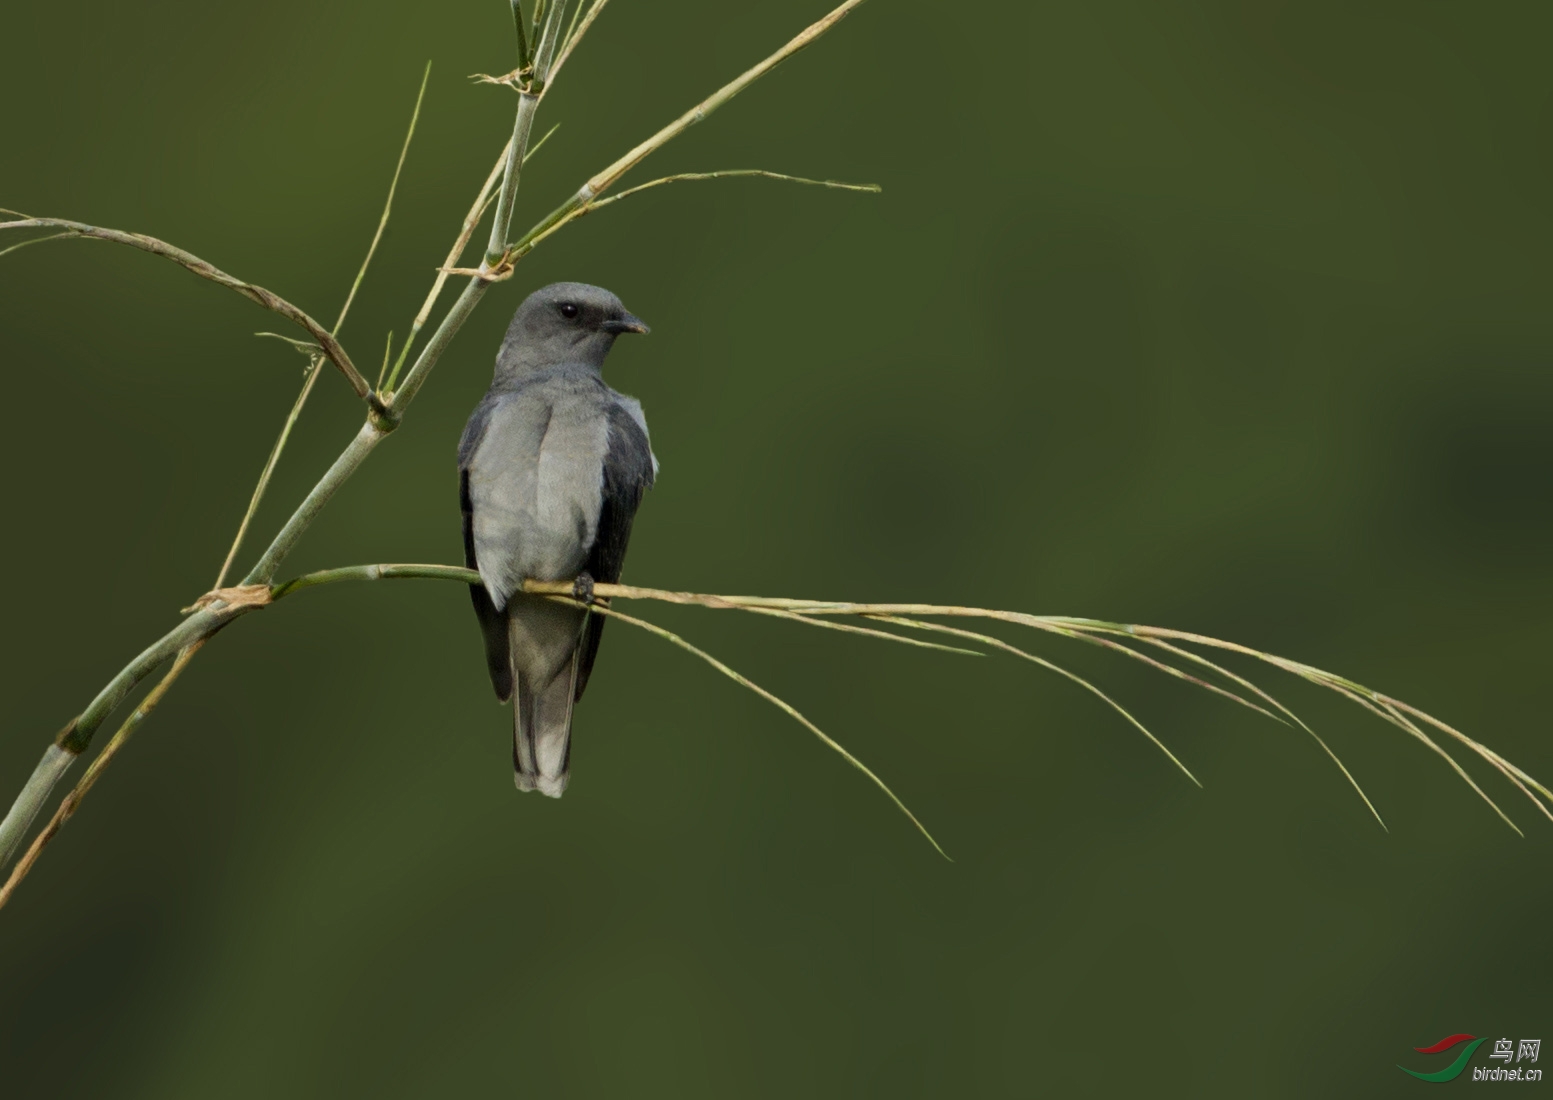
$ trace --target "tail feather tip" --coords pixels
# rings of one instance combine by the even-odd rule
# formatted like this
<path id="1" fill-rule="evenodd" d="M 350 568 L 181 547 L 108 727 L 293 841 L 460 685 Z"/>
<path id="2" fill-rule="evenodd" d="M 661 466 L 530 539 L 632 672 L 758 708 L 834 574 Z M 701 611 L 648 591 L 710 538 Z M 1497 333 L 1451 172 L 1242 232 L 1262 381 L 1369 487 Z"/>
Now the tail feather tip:
<path id="1" fill-rule="evenodd" d="M 514 771 L 515 788 L 523 792 L 537 791 L 545 796 L 557 799 L 561 798 L 569 782 L 569 775 L 555 776 L 526 774 L 520 771 Z"/>

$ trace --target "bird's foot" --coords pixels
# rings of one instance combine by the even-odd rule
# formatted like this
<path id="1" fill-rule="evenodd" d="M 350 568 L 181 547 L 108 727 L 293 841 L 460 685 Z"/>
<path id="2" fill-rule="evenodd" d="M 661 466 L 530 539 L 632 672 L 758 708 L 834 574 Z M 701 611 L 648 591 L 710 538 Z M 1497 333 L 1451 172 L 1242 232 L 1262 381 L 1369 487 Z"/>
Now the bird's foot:
<path id="1" fill-rule="evenodd" d="M 591 606 L 594 602 L 594 592 L 595 582 L 590 573 L 584 571 L 577 576 L 574 582 L 572 594 L 574 599 L 586 606 Z"/>

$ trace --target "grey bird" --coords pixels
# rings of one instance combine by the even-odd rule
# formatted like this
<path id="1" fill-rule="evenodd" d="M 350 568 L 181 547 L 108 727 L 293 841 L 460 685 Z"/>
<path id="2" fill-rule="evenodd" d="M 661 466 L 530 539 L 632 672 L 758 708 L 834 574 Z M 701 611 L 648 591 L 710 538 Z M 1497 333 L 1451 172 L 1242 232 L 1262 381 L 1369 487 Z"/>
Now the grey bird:
<path id="1" fill-rule="evenodd" d="M 490 677 L 498 699 L 514 703 L 513 761 L 517 788 L 560 798 L 568 782 L 572 704 L 581 698 L 597 656 L 605 617 L 521 591 L 523 580 L 572 581 L 578 598 L 591 602 L 593 582 L 615 583 L 620 576 L 634 516 L 657 471 L 640 402 L 611 389 L 602 378 L 602 365 L 618 334 L 649 331 L 611 292 L 585 283 L 556 283 L 532 293 L 516 311 L 497 356 L 493 382 L 466 425 L 457 453 L 466 565 L 479 572 L 482 583 L 469 588 L 483 635 Z"/>

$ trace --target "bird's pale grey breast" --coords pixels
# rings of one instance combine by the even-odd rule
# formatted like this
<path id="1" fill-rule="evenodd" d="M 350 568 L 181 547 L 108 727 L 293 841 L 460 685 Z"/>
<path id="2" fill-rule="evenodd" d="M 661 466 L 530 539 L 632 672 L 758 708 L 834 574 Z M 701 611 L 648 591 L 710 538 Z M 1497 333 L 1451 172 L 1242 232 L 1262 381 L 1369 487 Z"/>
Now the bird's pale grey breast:
<path id="1" fill-rule="evenodd" d="M 567 784 L 572 703 L 581 696 L 596 659 L 604 618 L 520 591 L 524 579 L 617 582 L 636 510 L 657 469 L 640 404 L 605 385 L 601 366 L 617 334 L 647 330 L 610 292 L 583 284 L 555 284 L 534 293 L 518 309 L 499 353 L 492 385 L 470 418 L 458 449 L 466 563 L 479 572 L 483 583 L 470 589 L 485 640 L 490 677 L 499 698 L 514 696 L 514 761 L 517 786 L 558 796 Z"/>

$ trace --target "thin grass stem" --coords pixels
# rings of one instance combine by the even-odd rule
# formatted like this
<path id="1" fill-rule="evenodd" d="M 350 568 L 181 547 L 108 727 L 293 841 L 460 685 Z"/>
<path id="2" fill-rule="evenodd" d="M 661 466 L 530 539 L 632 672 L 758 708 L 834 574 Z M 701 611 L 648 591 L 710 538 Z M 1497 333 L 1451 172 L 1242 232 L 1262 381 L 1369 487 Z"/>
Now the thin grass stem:
<path id="1" fill-rule="evenodd" d="M 267 309 L 283 316 L 308 332 L 320 346 L 331 362 L 346 378 L 360 398 L 370 397 L 370 388 L 339 342 L 307 313 L 265 288 L 234 277 L 189 252 L 150 236 L 94 226 L 64 219 L 33 218 L 19 221 L 0 222 L 0 230 L 36 228 L 61 228 L 64 233 L 51 238 L 72 237 L 96 239 L 127 245 L 170 260 L 199 276 L 236 292 Z"/>
<path id="2" fill-rule="evenodd" d="M 1223 668 L 1198 654 L 1155 638 L 1141 637 L 1124 630 L 1107 632 L 1130 637 L 1157 647 L 1204 666 L 1262 698 L 1284 714 L 1313 739 L 1339 770 L 1383 830 L 1390 831 L 1373 802 L 1346 765 L 1325 740 L 1290 710 L 1254 683 Z M 1072 636 L 1093 641 L 1100 640 L 1092 634 L 1076 630 Z M 1216 690 L 1213 685 L 1191 677 L 1186 678 L 1210 690 Z M 1280 721 L 1276 716 L 1241 699 L 1247 705 Z M 1123 652 L 1137 654 L 1128 647 L 1110 642 Z"/>
<path id="3" fill-rule="evenodd" d="M 587 0 L 578 0 L 566 29 L 561 38 L 561 45 L 556 64 L 552 66 L 551 79 L 553 81 L 560 62 L 569 50 L 577 27 L 587 5 Z"/>
<path id="4" fill-rule="evenodd" d="M 385 394 L 391 394 L 408 353 L 429 317 L 447 281 L 451 269 L 455 267 L 466 249 L 485 211 L 496 196 L 496 188 L 504 170 L 511 146 L 509 141 L 498 158 L 465 218 L 460 231 L 444 263 L 439 269 L 432 286 L 413 321 L 408 335 L 386 383 Z"/>
<path id="5" fill-rule="evenodd" d="M 561 127 L 561 123 L 557 122 L 551 126 L 539 140 L 538 142 L 533 143 L 525 154 L 523 162 L 525 166 L 540 150 L 555 132 Z M 489 205 L 489 199 L 486 204 Z"/>
<path id="6" fill-rule="evenodd" d="M 917 614 L 982 617 L 1014 622 L 1035 620 L 1049 625 L 1082 623 L 1085 629 L 1105 628 L 1143 637 L 1159 634 L 1176 636 L 1186 633 L 1060 616 L 1035 616 L 995 610 L 938 605 L 870 604 L 685 593 L 623 585 L 597 584 L 594 593 L 602 599 L 642 599 L 794 617 L 815 625 L 825 625 L 809 615 L 846 613 L 917 629 L 958 635 L 1018 655 L 1082 685 L 1122 714 L 1196 783 L 1195 777 L 1151 732 L 1098 688 L 1067 670 L 991 636 L 920 621 L 902 614 L 906 607 Z M 1440 726 L 1439 721 L 1345 679 L 1269 654 L 1199 635 L 1190 635 L 1191 639 L 1243 652 L 1340 693 L 1413 736 L 1445 759 L 1455 772 L 1511 827 L 1521 831 L 1450 755 L 1399 712 L 1404 709 Z M 249 606 L 226 609 L 225 614 L 236 615 L 280 599 L 302 589 L 344 581 L 418 577 L 478 584 L 478 572 L 457 566 L 384 564 L 346 567 L 307 574 L 268 590 L 268 595 Z M 1461 736 L 1477 752 L 1499 766 L 1530 797 L 1528 785 L 1542 791 L 1543 785 L 1489 749 Z M 570 600 L 571 586 L 564 582 L 525 582 L 524 591 Z M 1237 683 L 1243 683 L 1299 722 L 1298 717 L 1244 679 L 1202 658 L 1204 664 Z M 203 633 L 185 635 L 185 639 L 208 636 L 215 629 L 208 625 Z M 1188 658 L 1196 656 L 1165 643 L 1167 649 Z M 1377 819 L 1373 805 L 1349 776 Z M 598 613 L 624 614 L 600 606 Z M 149 650 L 141 664 L 158 655 Z M 214 616 L 219 612 L 208 610 L 199 614 Z"/>
<path id="7" fill-rule="evenodd" d="M 1553 820 L 1547 809 L 1525 784 L 1492 752 L 1478 751 L 1478 755 L 1500 772 L 1502 776 L 1528 798 L 1537 809 Z M 1374 697 L 1381 708 L 1401 726 L 1417 733 L 1417 725 L 1408 718 L 1387 698 L 1378 694 Z M 1468 746 L 1481 750 L 1481 746 L 1467 738 Z"/>
<path id="8" fill-rule="evenodd" d="M 655 151 L 710 115 L 782 63 L 820 38 L 864 1 L 847 0 L 801 32 L 780 49 L 746 71 L 648 138 L 588 180 L 572 197 L 548 215 L 510 246 L 503 258 L 509 264 L 517 262 L 540 241 L 550 236 L 562 225 L 580 216 L 580 212 Z"/>
<path id="9" fill-rule="evenodd" d="M 375 388 L 377 392 L 382 393 L 383 385 L 392 356 L 394 335 L 391 329 L 387 336 L 383 358 Z"/>
<path id="10" fill-rule="evenodd" d="M 629 188 L 614 195 L 589 203 L 584 213 L 593 212 L 640 192 L 675 182 L 700 181 L 740 177 L 757 177 L 806 185 L 858 192 L 882 193 L 882 186 L 875 184 L 855 184 L 832 180 L 820 180 L 757 169 L 740 169 L 705 172 L 682 173 L 663 177 Z"/>
<path id="11" fill-rule="evenodd" d="M 316 356 L 321 356 L 322 352 L 316 343 L 285 336 L 283 334 L 266 331 L 258 331 L 253 334 L 257 337 L 275 339 L 291 346 L 291 348 L 311 361 Z"/>
<path id="12" fill-rule="evenodd" d="M 785 619 L 827 629 L 881 639 L 921 648 L 956 654 L 982 657 L 986 654 L 981 651 L 927 642 L 885 631 L 819 619 L 794 612 L 765 608 L 744 608 L 751 613 Z"/>
<path id="13" fill-rule="evenodd" d="M 1369 709 L 1380 717 L 1408 733 L 1420 741 L 1447 762 L 1454 772 L 1478 794 L 1508 826 L 1524 837 L 1522 830 L 1472 778 L 1454 757 L 1407 718 L 1379 699 L 1368 698 L 1365 694 L 1340 687 L 1339 691 Z"/>
<path id="14" fill-rule="evenodd" d="M 397 187 L 416 128 L 430 74 L 432 63 L 428 59 L 408 128 L 391 181 L 379 222 L 369 247 L 331 331 L 337 336 L 341 329 L 374 256 L 389 221 Z"/>
<path id="15" fill-rule="evenodd" d="M 588 199 L 598 196 L 653 152 L 693 125 L 700 122 L 785 61 L 815 42 L 860 5 L 864 0 L 848 0 L 802 31 L 784 46 L 642 142 L 589 180 L 584 189 L 588 194 Z"/>
<path id="16" fill-rule="evenodd" d="M 1484 758 L 1501 765 L 1538 792 L 1546 799 L 1553 803 L 1553 791 L 1496 752 L 1429 714 L 1393 698 L 1382 696 L 1390 706 L 1413 716 L 1467 745 Z M 1549 810 L 1539 802 L 1539 807 L 1545 815 L 1549 815 Z"/>
<path id="17" fill-rule="evenodd" d="M 1235 693 L 1192 675 L 1176 667 L 1102 636 L 1050 626 L 1047 631 L 1072 640 L 1081 641 L 1136 660 L 1170 676 L 1180 679 L 1210 693 L 1220 695 L 1286 726 L 1288 722 L 1269 710 Z"/>
<path id="18" fill-rule="evenodd" d="M 549 80 L 541 93 L 541 97 L 553 86 L 563 66 L 608 2 L 608 0 L 595 0 L 588 8 L 587 13 L 579 24 L 575 14 L 560 54 L 552 67 Z M 582 6 L 580 2 L 577 11 L 582 12 Z"/>
<path id="19" fill-rule="evenodd" d="M 0 250 L 0 258 L 21 249 L 32 245 L 49 241 L 72 238 L 81 239 L 79 234 L 68 232 L 63 232 L 30 239 Z"/>
<path id="20" fill-rule="evenodd" d="M 1522 832 L 1491 797 L 1487 795 L 1453 757 L 1413 723 L 1388 707 L 1390 700 L 1351 680 L 1317 668 L 1241 645 L 1201 635 L 1161 628 L 1136 626 L 1129 629 L 1140 636 L 1171 638 L 1251 656 L 1315 684 L 1331 689 L 1363 706 L 1384 720 L 1408 733 L 1445 760 L 1455 773 L 1465 782 L 1517 833 Z"/>
<path id="21" fill-rule="evenodd" d="M 1075 673 L 993 636 L 896 615 L 868 615 L 869 618 L 922 630 L 937 632 L 977 641 L 1020 657 L 1058 674 L 1083 687 L 1110 706 L 1142 733 L 1188 778 L 1201 789 L 1202 784 L 1175 754 L 1132 714 L 1095 685 Z"/>
<path id="22" fill-rule="evenodd" d="M 312 392 L 322 360 L 315 359 L 262 470 L 232 543 L 211 589 L 221 588 L 244 542 L 294 428 Z M 367 272 L 390 219 L 393 201 L 417 124 L 432 63 L 428 61 L 423 72 L 423 77 L 376 231 L 331 331 L 331 335 L 338 335 Z M 382 370 L 378 381 L 381 389 Z M 385 368 L 388 353 L 385 349 Z"/>
<path id="23" fill-rule="evenodd" d="M 322 356 L 316 356 L 310 365 L 302 385 L 277 438 L 270 451 L 228 552 L 211 587 L 216 590 L 222 587 L 246 538 L 284 449 L 320 374 L 324 360 Z"/>
<path id="24" fill-rule="evenodd" d="M 595 604 L 588 608 L 593 613 L 621 620 L 654 634 L 699 657 L 723 674 L 771 703 L 798 722 L 870 779 L 896 806 L 946 860 L 950 858 L 917 818 L 884 782 L 861 761 L 784 700 L 756 684 L 721 661 L 672 632 L 644 620 Z M 576 603 L 564 597 L 553 597 L 561 602 Z"/>

